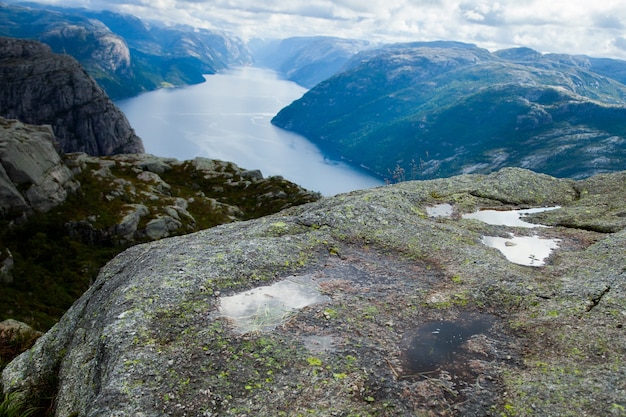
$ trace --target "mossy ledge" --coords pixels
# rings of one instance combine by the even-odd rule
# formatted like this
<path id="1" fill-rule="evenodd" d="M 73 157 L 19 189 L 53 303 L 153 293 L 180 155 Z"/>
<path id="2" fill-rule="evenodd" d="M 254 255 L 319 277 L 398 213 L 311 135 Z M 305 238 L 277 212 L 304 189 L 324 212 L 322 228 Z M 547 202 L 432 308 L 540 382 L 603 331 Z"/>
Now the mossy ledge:
<path id="1" fill-rule="evenodd" d="M 51 330 L 40 338 L 33 348 L 10 363 L 1 374 L 4 393 L 19 392 L 22 397 L 37 399 L 50 381 L 56 381 L 54 415 L 254 416 L 432 416 L 625 415 L 626 403 L 625 333 L 626 311 L 626 172 L 578 181 L 558 179 L 520 169 L 506 169 L 490 175 L 471 175 L 421 182 L 411 182 L 334 196 L 257 219 L 222 225 L 196 233 L 134 246 L 114 258 L 101 271 L 96 281 Z M 272 332 L 239 334 L 216 312 L 220 297 L 293 276 L 313 278 L 330 301 L 293 312 Z M 525 208 L 533 206 L 562 206 L 540 215 L 542 223 L 554 227 L 534 229 L 532 233 L 561 239 L 559 247 L 542 267 L 516 265 L 480 242 L 483 234 L 522 232 L 516 229 L 463 219 L 459 214 L 482 208 Z M 414 340 L 409 337 L 426 328 L 438 329 L 423 336 L 427 340 L 446 325 L 468 330 L 477 321 L 484 327 L 465 337 L 453 355 L 443 355 L 434 370 L 411 372 L 406 354 Z M 428 217 L 426 208 L 442 203 L 453 205 L 454 213 L 448 217 Z"/>

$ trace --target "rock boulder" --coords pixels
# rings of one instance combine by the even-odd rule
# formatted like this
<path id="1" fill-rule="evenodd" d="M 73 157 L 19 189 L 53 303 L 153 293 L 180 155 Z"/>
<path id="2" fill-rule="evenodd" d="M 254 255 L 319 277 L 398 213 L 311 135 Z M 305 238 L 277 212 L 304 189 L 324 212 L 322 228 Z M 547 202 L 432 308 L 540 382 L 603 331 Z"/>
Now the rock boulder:
<path id="1" fill-rule="evenodd" d="M 55 416 L 134 416 L 427 415 L 490 416 L 531 415 L 621 415 L 626 403 L 625 388 L 626 248 L 626 172 L 578 181 L 553 178 L 519 169 L 507 169 L 491 175 L 472 175 L 422 182 L 411 182 L 335 196 L 255 220 L 233 223 L 128 249 L 102 269 L 97 281 L 52 329 L 38 340 L 33 349 L 14 360 L 2 373 L 3 392 L 19 392 L 22 397 L 37 398 L 55 396 Z M 485 236 L 507 237 L 513 235 L 557 240 L 558 247 L 541 267 L 511 263 L 500 251 L 483 244 Z M 526 218 L 545 227 L 513 227 L 464 218 L 462 214 L 485 208 L 502 210 L 535 206 L 560 207 Z M 445 203 L 445 215 L 433 215 Z"/>
<path id="2" fill-rule="evenodd" d="M 16 120 L 8 120 L 0 117 L 0 207 L 3 217 L 12 213 L 17 214 L 46 211 L 66 200 L 68 193 L 74 191 L 78 188 L 78 183 L 73 180 L 73 175 L 69 169 L 63 162 L 55 146 L 55 139 L 52 130 L 49 126 L 41 126 L 27 125 Z"/>

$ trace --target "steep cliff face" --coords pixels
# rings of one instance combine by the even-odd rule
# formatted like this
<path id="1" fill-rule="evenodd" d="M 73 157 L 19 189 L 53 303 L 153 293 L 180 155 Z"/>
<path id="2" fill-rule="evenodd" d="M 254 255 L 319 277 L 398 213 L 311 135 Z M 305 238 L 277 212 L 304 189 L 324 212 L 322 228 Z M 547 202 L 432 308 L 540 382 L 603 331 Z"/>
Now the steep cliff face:
<path id="1" fill-rule="evenodd" d="M 91 155 L 108 155 L 120 153 L 143 153 L 143 145 L 140 138 L 134 132 L 124 115 L 114 104 L 74 58 L 64 55 L 53 54 L 48 47 L 38 42 L 6 38 L 0 38 L 0 82 L 3 86 L 0 92 L 0 116 L 38 125 L 45 124 L 51 125 L 62 150 L 66 152 L 84 152 Z"/>
<path id="2" fill-rule="evenodd" d="M 26 125 L 16 120 L 8 120 L 0 117 L 0 217 L 5 218 L 19 217 L 23 219 L 34 212 L 44 212 L 64 202 L 69 192 L 75 191 L 78 187 L 78 183 L 73 180 L 73 175 L 70 170 L 63 162 L 59 154 L 55 148 L 54 135 L 50 126 L 42 126 Z"/>
<path id="3" fill-rule="evenodd" d="M 496 173 L 401 184 L 335 196 L 255 220 L 224 225 L 197 233 L 130 248 L 104 267 L 94 285 L 32 349 L 9 364 L 2 374 L 3 390 L 29 399 L 55 396 L 55 415 L 107 416 L 116 415 L 186 416 L 376 415 L 387 416 L 432 415 L 465 416 L 558 415 L 618 415 L 623 414 L 625 369 L 626 243 L 626 173 L 607 174 L 580 181 L 559 179 L 519 169 L 506 169 Z M 504 251 L 520 245 L 511 242 L 499 250 L 486 245 L 486 237 L 511 237 L 557 243 L 544 265 L 510 262 Z M 463 217 L 478 209 L 516 209 L 534 206 L 560 206 L 526 220 L 553 227 L 509 226 Z"/>
<path id="4" fill-rule="evenodd" d="M 86 26 L 79 24 L 66 24 L 53 26 L 39 36 L 39 40 L 48 45 L 55 51 L 64 51 L 80 60 L 82 65 L 96 72 L 125 74 L 131 72 L 131 59 L 129 47 L 123 38 L 115 34 L 101 22 L 94 20 L 89 20 L 90 26 Z"/>

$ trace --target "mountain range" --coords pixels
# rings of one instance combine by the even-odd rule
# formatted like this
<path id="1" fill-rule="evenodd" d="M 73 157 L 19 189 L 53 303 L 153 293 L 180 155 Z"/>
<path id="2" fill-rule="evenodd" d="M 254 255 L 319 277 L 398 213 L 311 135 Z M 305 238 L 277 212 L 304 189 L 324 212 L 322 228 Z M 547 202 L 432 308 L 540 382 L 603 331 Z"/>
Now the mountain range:
<path id="1" fill-rule="evenodd" d="M 626 171 L 579 179 L 559 178 L 519 168 L 402 183 L 323 198 L 279 177 L 264 178 L 260 171 L 206 158 L 183 161 L 143 154 L 140 142 L 123 116 L 73 57 L 56 54 L 37 41 L 0 38 L 0 116 L 0 121 L 0 318 L 17 318 L 47 332 L 43 335 L 14 320 L 0 321 L 0 415 L 127 416 L 246 415 L 263 416 L 394 415 L 498 416 L 529 415 L 620 415 L 624 414 L 626 269 Z M 365 48 L 355 55 L 335 53 L 352 42 L 298 39 L 273 62 L 300 82 L 311 82 L 316 60 L 335 65 L 302 99 L 280 113 L 274 121 L 315 136 L 328 149 L 400 179 L 441 175 L 455 169 L 476 172 L 522 161 L 539 168 L 552 167 L 574 177 L 618 167 L 624 159 L 625 68 L 621 61 L 543 54 L 523 48 L 492 53 L 468 44 L 445 42 Z M 110 45 L 86 54 L 104 68 L 107 62 L 135 77 L 137 53 L 122 33 L 110 20 L 97 37 L 65 23 L 56 29 L 85 35 L 76 45 L 91 48 L 99 38 Z M 554 208 L 525 218 L 532 229 L 468 218 L 477 212 L 508 211 L 532 207 Z M 67 130 L 82 141 L 87 132 L 104 130 L 120 142 L 93 138 L 94 153 L 124 153 L 110 157 L 77 153 L 71 138 L 65 154 L 59 135 Z M 529 263 L 518 264 L 506 254 L 528 239 L 553 248 L 544 258 L 528 253 Z M 191 75 L 203 59 L 189 60 L 199 43 L 167 62 Z M 155 63 L 169 60 L 159 44 L 141 45 Z M 40 114 L 51 118 L 33 125 L 16 119 Z M 487 243 L 508 235 L 504 250 Z M 190 45 L 186 37 L 175 40 L 172 45 Z"/>
<path id="2" fill-rule="evenodd" d="M 146 22 L 133 16 L 105 11 L 94 11 L 86 9 L 56 7 L 34 3 L 22 3 L 18 5 L 0 4 L 0 35 L 9 37 L 35 39 L 49 45 L 54 52 L 68 54 L 76 58 L 113 99 L 128 97 L 164 86 L 180 86 L 204 82 L 203 74 L 212 74 L 231 65 L 242 65 L 252 62 L 247 49 L 239 39 L 218 31 L 211 31 L 182 25 L 168 26 L 153 22 Z"/>
<path id="3" fill-rule="evenodd" d="M 375 46 L 368 41 L 322 36 L 314 37 L 293 37 L 281 40 L 269 40 L 253 39 L 248 44 L 256 65 L 270 68 L 277 71 L 280 75 L 305 87 L 310 88 L 341 71 L 353 56 L 361 51 L 373 48 Z"/>
<path id="4" fill-rule="evenodd" d="M 272 121 L 276 125 L 301 134 L 319 145 L 326 151 L 368 168 L 380 176 L 397 180 L 442 177 L 465 173 L 485 173 L 507 166 L 517 166 L 562 177 L 582 178 L 599 173 L 624 169 L 626 157 L 626 87 L 623 83 L 626 66 L 624 61 L 557 54 L 544 54 L 525 48 L 490 52 L 472 45 L 455 42 L 435 42 L 390 45 L 357 53 L 341 72 L 315 86 L 301 98 L 279 112 Z"/>

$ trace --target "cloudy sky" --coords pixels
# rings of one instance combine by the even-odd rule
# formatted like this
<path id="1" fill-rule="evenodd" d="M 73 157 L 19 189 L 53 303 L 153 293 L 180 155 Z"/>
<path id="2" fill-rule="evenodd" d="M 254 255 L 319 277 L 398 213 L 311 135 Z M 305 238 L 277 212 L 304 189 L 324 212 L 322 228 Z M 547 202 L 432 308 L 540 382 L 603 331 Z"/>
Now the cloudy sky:
<path id="1" fill-rule="evenodd" d="M 527 46 L 542 52 L 557 52 L 626 59 L 626 0 L 506 0 L 498 1 L 476 0 L 229 0 L 38 0 L 44 3 L 112 10 L 133 14 L 139 17 L 187 23 L 196 26 L 228 31 L 246 39 L 252 37 L 277 37 L 327 35 L 387 42 L 442 40 L 453 40 L 473 43 L 491 50 L 519 46 Z"/>

